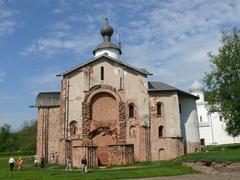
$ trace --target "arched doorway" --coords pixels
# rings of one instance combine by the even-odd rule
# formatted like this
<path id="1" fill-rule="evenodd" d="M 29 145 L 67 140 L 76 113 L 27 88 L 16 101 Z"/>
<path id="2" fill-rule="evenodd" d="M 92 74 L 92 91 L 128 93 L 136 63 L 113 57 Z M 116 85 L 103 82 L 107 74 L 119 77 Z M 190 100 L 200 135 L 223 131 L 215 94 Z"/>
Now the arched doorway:
<path id="1" fill-rule="evenodd" d="M 159 160 L 165 160 L 165 149 L 161 148 L 160 150 L 159 148 Z"/>
<path id="2" fill-rule="evenodd" d="M 92 140 L 93 146 L 97 146 L 97 153 L 99 164 L 100 165 L 107 165 L 108 163 L 108 145 L 111 145 L 116 144 L 119 132 L 119 115 L 118 104 L 114 96 L 111 94 L 107 92 L 99 92 L 92 97 L 90 101 L 90 120 L 91 118 L 90 127 L 90 132 L 89 136 Z"/>

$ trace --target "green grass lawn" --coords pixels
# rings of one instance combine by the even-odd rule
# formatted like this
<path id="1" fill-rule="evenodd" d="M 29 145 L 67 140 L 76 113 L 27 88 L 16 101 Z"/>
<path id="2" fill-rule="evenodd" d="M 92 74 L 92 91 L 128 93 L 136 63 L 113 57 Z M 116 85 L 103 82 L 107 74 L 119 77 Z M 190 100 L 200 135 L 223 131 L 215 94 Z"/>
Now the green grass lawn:
<path id="1" fill-rule="evenodd" d="M 32 163 L 26 165 L 26 162 L 30 162 L 24 157 L 25 166 L 22 170 L 18 172 L 16 168 L 11 172 L 9 171 L 7 161 L 9 160 L 3 157 L 0 161 L 0 179 L 13 180 L 17 180 L 21 179 L 28 180 L 39 180 L 37 179 L 46 180 L 50 180 L 81 179 L 97 179 L 101 180 L 112 179 L 123 179 L 134 178 L 147 177 L 166 176 L 181 175 L 186 174 L 197 173 L 197 171 L 187 167 L 183 166 L 179 163 L 171 162 L 167 162 L 137 163 L 128 167 L 126 166 L 122 169 L 117 169 L 114 167 L 107 168 L 103 170 L 99 169 L 90 169 L 88 174 L 83 174 L 79 169 L 75 169 L 71 172 L 65 172 L 63 167 L 54 165 L 44 168 L 46 169 L 37 168 L 33 168 Z"/>
<path id="2" fill-rule="evenodd" d="M 16 166 L 13 172 L 10 172 L 8 166 L 8 158 L 0 157 L 0 179 L 7 180 L 39 180 L 47 180 L 84 179 L 100 179 L 98 180 L 105 179 L 103 180 L 112 179 L 119 179 L 140 178 L 147 177 L 168 176 L 181 175 L 185 174 L 198 173 L 198 172 L 190 168 L 183 166 L 181 162 L 192 161 L 205 161 L 228 162 L 233 162 L 240 161 L 240 150 L 237 148 L 230 148 L 230 150 L 224 150 L 224 151 L 220 148 L 219 150 L 204 152 L 195 153 L 186 155 L 171 161 L 144 162 L 132 164 L 131 165 L 119 167 L 120 166 L 110 167 L 103 169 L 90 169 L 88 174 L 83 174 L 79 169 L 75 169 L 71 172 L 64 172 L 64 166 L 52 165 L 49 166 L 44 169 L 38 168 L 33 168 L 33 160 L 31 156 L 24 157 L 23 167 L 22 171 L 18 172 Z"/>
<path id="3" fill-rule="evenodd" d="M 240 150 L 238 149 L 236 149 L 234 150 L 215 151 L 210 151 L 194 153 L 185 155 L 174 160 L 176 162 L 194 161 L 206 161 L 223 162 L 240 162 Z"/>
<path id="4" fill-rule="evenodd" d="M 234 144 L 230 144 L 216 145 L 212 145 L 206 146 L 205 150 L 210 151 L 216 151 L 231 150 L 240 150 L 240 144 L 236 143 Z"/>

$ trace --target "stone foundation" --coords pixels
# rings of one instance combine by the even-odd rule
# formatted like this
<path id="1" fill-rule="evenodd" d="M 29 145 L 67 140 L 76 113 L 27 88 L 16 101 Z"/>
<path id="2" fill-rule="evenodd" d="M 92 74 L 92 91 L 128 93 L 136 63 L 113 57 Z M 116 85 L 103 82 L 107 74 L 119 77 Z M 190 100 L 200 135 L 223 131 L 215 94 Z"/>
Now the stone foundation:
<path id="1" fill-rule="evenodd" d="M 184 154 L 184 149 L 182 141 L 180 138 L 159 138 L 153 143 L 152 141 L 152 160 L 168 160 L 173 159 Z"/>

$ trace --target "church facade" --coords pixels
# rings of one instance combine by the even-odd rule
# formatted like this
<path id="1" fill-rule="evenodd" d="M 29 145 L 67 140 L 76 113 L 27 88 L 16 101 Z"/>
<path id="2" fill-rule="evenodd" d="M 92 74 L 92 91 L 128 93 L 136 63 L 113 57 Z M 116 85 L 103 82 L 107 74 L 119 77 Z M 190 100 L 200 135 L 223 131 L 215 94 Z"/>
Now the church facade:
<path id="1" fill-rule="evenodd" d="M 190 88 L 190 92 L 194 95 L 199 97 L 200 98 L 196 101 L 198 114 L 199 124 L 199 129 L 201 146 L 210 145 L 229 144 L 236 143 L 240 143 L 240 138 L 239 136 L 235 137 L 233 137 L 226 132 L 226 124 L 223 117 L 220 113 L 216 112 L 213 113 L 208 111 L 209 107 L 208 102 L 204 100 L 204 87 L 198 81 L 194 81 Z"/>
<path id="2" fill-rule="evenodd" d="M 37 150 L 36 155 L 39 159 L 43 154 L 49 163 L 53 155 L 58 153 L 58 163 L 65 164 L 67 156 L 71 158 L 74 166 L 79 168 L 81 158 L 86 156 L 90 166 L 113 165 L 119 165 L 126 164 L 138 161 L 161 160 L 167 160 L 175 158 L 186 153 L 194 152 L 200 150 L 200 143 L 196 105 L 196 101 L 197 97 L 188 93 L 161 82 L 149 82 L 148 77 L 150 74 L 147 70 L 134 67 L 124 62 L 120 57 L 122 52 L 120 46 L 111 42 L 111 38 L 113 31 L 106 18 L 105 23 L 101 30 L 104 41 L 93 50 L 94 58 L 61 74 L 62 79 L 60 92 L 40 92 L 36 99 L 36 106 L 38 110 L 37 143 Z"/>

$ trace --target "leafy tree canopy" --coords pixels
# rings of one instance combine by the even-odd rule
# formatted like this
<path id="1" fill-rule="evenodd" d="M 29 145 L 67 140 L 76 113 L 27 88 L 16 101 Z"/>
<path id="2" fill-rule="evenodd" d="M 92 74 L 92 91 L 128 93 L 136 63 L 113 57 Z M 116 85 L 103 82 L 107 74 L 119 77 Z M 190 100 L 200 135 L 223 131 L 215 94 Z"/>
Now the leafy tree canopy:
<path id="1" fill-rule="evenodd" d="M 210 111 L 213 112 L 219 112 L 224 117 L 226 124 L 226 129 L 229 134 L 233 136 L 237 136 L 240 135 L 240 31 L 235 28 L 229 33 L 223 33 L 221 41 L 222 45 L 219 49 L 219 52 L 216 56 L 209 52 L 211 71 L 205 74 L 204 81 L 208 89 L 207 98 L 209 103 Z"/>
<path id="2" fill-rule="evenodd" d="M 0 128 L 0 152 L 4 152 L 21 151 L 35 151 L 36 145 L 36 133 L 37 129 L 36 125 L 36 121 L 28 121 L 30 122 L 25 122 L 22 128 L 19 130 L 15 132 L 11 130 L 11 126 L 7 124 L 5 124 L 1 127 Z"/>

